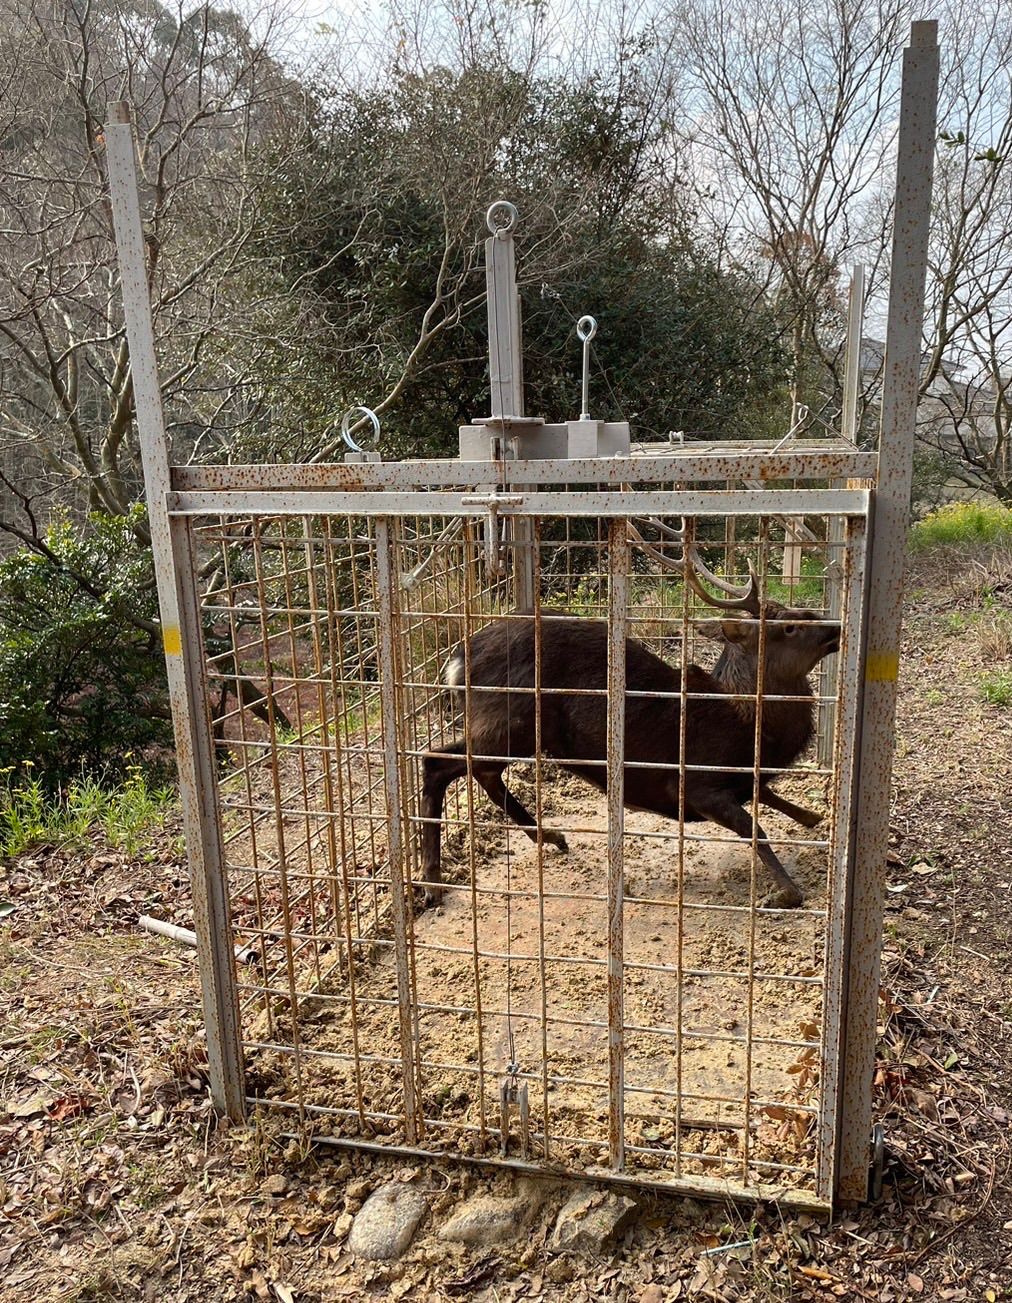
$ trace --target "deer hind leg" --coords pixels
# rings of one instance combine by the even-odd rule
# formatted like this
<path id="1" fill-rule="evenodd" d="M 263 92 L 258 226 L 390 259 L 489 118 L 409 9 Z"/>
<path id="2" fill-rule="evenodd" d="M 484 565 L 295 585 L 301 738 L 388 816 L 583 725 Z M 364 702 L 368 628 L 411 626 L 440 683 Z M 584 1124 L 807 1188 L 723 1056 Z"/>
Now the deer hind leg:
<path id="1" fill-rule="evenodd" d="M 536 821 L 516 797 L 506 788 L 502 776 L 504 767 L 490 768 L 484 767 L 474 769 L 475 778 L 495 805 L 504 811 L 508 818 L 518 825 L 530 839 L 536 843 L 538 839 L 538 826 Z M 541 828 L 541 839 L 564 853 L 568 851 L 568 845 L 562 832 Z"/>
<path id="2" fill-rule="evenodd" d="M 753 830 L 753 818 L 728 792 L 710 791 L 701 796 L 693 794 L 692 807 L 700 815 L 737 834 L 745 840 L 751 841 Z M 764 905 L 777 908 L 798 908 L 804 901 L 803 893 L 787 872 L 769 845 L 765 832 L 757 822 L 756 829 L 758 855 L 774 880 L 774 888 L 763 901 Z"/>
<path id="3" fill-rule="evenodd" d="M 781 796 L 767 787 L 762 787 L 760 791 L 760 801 L 767 806 L 789 817 L 806 828 L 814 828 L 823 821 L 824 815 L 797 805 Z"/>
<path id="4" fill-rule="evenodd" d="M 444 801 L 448 787 L 467 773 L 466 741 L 461 739 L 436 752 L 427 753 L 422 759 L 421 815 L 423 820 L 421 839 L 423 877 L 428 886 L 425 893 L 427 904 L 437 904 L 444 893 L 438 885 L 441 881 L 441 833 Z"/>

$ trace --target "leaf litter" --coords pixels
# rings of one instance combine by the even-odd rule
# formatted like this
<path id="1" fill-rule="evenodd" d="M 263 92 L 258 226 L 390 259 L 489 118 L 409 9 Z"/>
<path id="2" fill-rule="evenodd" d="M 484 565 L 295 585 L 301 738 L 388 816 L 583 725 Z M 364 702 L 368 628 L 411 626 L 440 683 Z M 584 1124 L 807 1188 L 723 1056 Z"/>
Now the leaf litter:
<path id="1" fill-rule="evenodd" d="M 899 749 L 882 975 L 874 1109 L 888 1137 L 882 1201 L 840 1214 L 832 1225 L 763 1205 L 751 1210 L 643 1195 L 640 1215 L 606 1258 L 584 1262 L 547 1248 L 559 1192 L 518 1244 L 467 1249 L 438 1242 L 433 1229 L 469 1193 L 507 1193 L 510 1178 L 438 1163 L 405 1168 L 403 1161 L 314 1150 L 308 1136 L 292 1141 L 271 1117 L 237 1130 L 217 1123 L 208 1101 L 193 954 L 134 929 L 140 912 L 192 927 L 185 867 L 171 849 L 136 860 L 96 841 L 85 850 L 35 849 L 2 866 L 0 889 L 8 910 L 0 936 L 0 1300 L 154 1299 L 177 1303 L 259 1298 L 287 1303 L 347 1298 L 616 1299 L 645 1303 L 692 1298 L 763 1303 L 778 1299 L 989 1300 L 1007 1298 L 1012 1274 L 1012 1184 L 1009 1173 L 1012 1025 L 1012 840 L 1008 785 L 1012 747 L 976 694 L 974 677 L 984 660 L 972 640 L 947 633 L 946 612 L 971 609 L 976 594 L 952 580 L 939 587 L 929 574 L 909 610 L 898 726 Z M 351 1221 L 369 1190 L 398 1177 L 422 1186 L 431 1212 L 406 1257 L 393 1264 L 364 1264 L 344 1248 Z M 798 1127 L 786 1106 L 766 1115 L 770 1128 Z M 801 1057 L 792 1073 L 802 1094 L 815 1067 Z"/>

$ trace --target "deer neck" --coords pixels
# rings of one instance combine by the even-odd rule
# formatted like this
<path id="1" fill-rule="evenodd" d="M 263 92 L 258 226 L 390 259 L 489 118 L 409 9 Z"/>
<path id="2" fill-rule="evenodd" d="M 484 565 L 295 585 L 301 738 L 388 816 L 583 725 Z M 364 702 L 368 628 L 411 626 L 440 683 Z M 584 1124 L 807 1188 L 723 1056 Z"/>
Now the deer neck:
<path id="1" fill-rule="evenodd" d="M 789 763 L 803 751 L 811 738 L 813 722 L 812 688 L 807 676 L 778 673 L 775 665 L 767 663 L 763 676 L 762 739 L 763 761 L 770 764 Z M 755 657 L 735 644 L 726 644 L 712 674 L 728 693 L 754 696 L 757 689 L 758 669 Z M 756 701 L 744 699 L 733 702 L 734 709 L 750 724 L 755 725 Z M 769 701 L 764 699 L 771 696 L 787 696 L 808 698 L 802 701 Z"/>

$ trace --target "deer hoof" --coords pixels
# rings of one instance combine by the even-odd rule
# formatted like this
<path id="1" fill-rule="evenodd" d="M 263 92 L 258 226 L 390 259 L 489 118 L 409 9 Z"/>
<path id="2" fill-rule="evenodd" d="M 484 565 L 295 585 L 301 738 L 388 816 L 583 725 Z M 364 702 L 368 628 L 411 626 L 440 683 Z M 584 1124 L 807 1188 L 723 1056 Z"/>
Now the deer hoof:
<path id="1" fill-rule="evenodd" d="M 795 884 L 790 883 L 773 888 L 762 901 L 762 907 L 773 909 L 797 909 L 804 903 L 804 895 Z"/>
<path id="2" fill-rule="evenodd" d="M 800 816 L 798 821 L 803 827 L 810 828 L 815 828 L 825 820 L 825 813 L 816 811 L 804 811 L 802 816 Z"/>
<path id="3" fill-rule="evenodd" d="M 444 893 L 444 889 L 442 885 L 437 883 L 427 883 L 424 887 L 424 903 L 425 907 L 436 907 L 442 904 Z"/>
<path id="4" fill-rule="evenodd" d="M 564 835 L 560 832 L 548 830 L 542 832 L 543 841 L 553 846 L 561 853 L 568 853 L 568 843 Z"/>

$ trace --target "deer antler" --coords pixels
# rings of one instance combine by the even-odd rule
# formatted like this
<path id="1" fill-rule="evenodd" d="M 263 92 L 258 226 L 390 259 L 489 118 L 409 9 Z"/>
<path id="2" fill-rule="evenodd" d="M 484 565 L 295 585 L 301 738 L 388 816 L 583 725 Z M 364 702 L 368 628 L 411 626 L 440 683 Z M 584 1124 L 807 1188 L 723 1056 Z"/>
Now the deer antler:
<path id="1" fill-rule="evenodd" d="M 681 517 L 681 528 L 677 530 L 653 518 L 635 518 L 627 523 L 628 536 L 632 542 L 666 569 L 684 571 L 687 582 L 692 590 L 708 605 L 721 609 L 741 609 L 756 617 L 760 612 L 759 581 L 750 562 L 749 566 L 750 578 L 746 587 L 739 587 L 713 573 L 702 560 L 694 541 L 693 519 Z M 654 545 L 646 541 L 635 526 L 639 525 L 654 529 L 663 536 L 681 545 L 682 555 L 677 558 L 668 558 Z M 729 595 L 726 599 L 713 596 L 704 586 L 700 576 L 715 587 Z"/>

